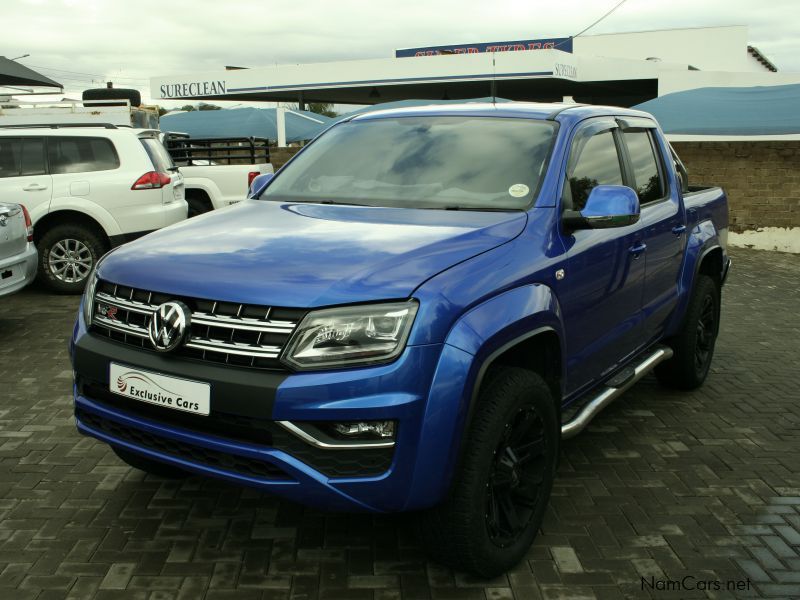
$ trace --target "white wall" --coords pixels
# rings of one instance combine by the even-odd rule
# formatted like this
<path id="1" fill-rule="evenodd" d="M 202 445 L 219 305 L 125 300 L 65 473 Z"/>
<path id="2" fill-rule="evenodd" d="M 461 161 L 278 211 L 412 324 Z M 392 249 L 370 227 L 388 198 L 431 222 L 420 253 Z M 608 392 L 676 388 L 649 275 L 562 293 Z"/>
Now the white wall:
<path id="1" fill-rule="evenodd" d="M 689 29 L 678 29 L 582 36 L 574 39 L 574 52 L 579 55 L 600 56 L 644 60 L 651 57 L 657 57 L 663 61 L 691 65 L 703 70 L 730 71 L 751 71 L 747 51 L 747 26 L 726 26 Z"/>

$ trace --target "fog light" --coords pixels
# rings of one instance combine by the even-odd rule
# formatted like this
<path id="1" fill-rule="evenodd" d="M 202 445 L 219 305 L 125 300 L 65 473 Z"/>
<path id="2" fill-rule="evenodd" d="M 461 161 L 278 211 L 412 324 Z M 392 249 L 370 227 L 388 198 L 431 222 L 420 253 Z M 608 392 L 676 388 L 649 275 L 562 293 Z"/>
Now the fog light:
<path id="1" fill-rule="evenodd" d="M 335 423 L 333 425 L 334 431 L 342 436 L 350 438 L 367 438 L 390 439 L 394 438 L 395 432 L 395 422 L 390 420 L 388 421 L 375 421 L 357 422 Z"/>

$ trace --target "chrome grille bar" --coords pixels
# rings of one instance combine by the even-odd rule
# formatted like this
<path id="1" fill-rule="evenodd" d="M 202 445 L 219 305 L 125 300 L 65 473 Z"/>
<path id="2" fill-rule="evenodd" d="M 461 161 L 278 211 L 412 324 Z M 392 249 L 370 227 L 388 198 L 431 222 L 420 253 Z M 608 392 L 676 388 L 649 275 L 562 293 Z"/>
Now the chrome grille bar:
<path id="1" fill-rule="evenodd" d="M 280 366 L 277 359 L 302 316 L 298 311 L 294 311 L 298 316 L 297 320 L 286 320 L 286 316 L 293 315 L 293 309 L 278 309 L 240 304 L 178 298 L 192 306 L 203 304 L 211 309 L 193 311 L 191 316 L 192 332 L 187 342 L 174 352 L 196 359 L 260 368 L 275 368 Z M 101 282 L 95 295 L 95 303 L 92 327 L 98 330 L 103 330 L 113 339 L 145 349 L 150 349 L 148 328 L 151 317 L 165 296 L 154 293 Z M 216 314 L 224 304 L 226 314 Z M 281 318 L 272 318 L 274 312 L 280 311 Z"/>
<path id="2" fill-rule="evenodd" d="M 192 336 L 190 340 L 184 345 L 189 348 L 207 351 L 219 352 L 227 354 L 235 354 L 241 356 L 254 356 L 266 358 L 277 358 L 280 352 L 281 348 L 277 346 L 260 346 L 238 343 L 234 343 Z"/>

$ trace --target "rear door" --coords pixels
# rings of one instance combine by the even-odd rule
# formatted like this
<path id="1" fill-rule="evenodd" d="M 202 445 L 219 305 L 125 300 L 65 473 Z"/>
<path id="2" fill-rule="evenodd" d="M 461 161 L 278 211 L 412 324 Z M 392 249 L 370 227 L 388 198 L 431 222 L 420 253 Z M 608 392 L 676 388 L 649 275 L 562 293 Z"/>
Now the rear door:
<path id="1" fill-rule="evenodd" d="M 52 191 L 52 179 L 47 171 L 44 138 L 39 136 L 22 136 L 18 137 L 0 137 L 0 202 L 7 202 L 25 205 L 35 221 L 48 212 Z"/>
<path id="2" fill-rule="evenodd" d="M 655 122 L 645 119 L 630 119 L 621 121 L 624 146 L 630 166 L 631 184 L 639 196 L 641 211 L 640 222 L 643 230 L 646 247 L 646 270 L 642 304 L 645 339 L 652 340 L 660 336 L 676 304 L 679 277 L 687 238 L 684 212 L 679 193 L 669 181 L 667 168 L 657 135 Z"/>
<path id="3" fill-rule="evenodd" d="M 574 393 L 597 382 L 638 349 L 641 343 L 641 305 L 645 272 L 642 226 L 638 223 L 620 228 L 580 230 L 562 233 L 568 259 L 560 299 L 565 329 L 568 360 L 568 393 Z M 620 132 L 615 120 L 608 118 L 588 120 L 577 130 L 572 140 L 561 200 L 562 208 L 581 210 L 593 188 L 598 185 L 622 185 L 625 181 Z"/>

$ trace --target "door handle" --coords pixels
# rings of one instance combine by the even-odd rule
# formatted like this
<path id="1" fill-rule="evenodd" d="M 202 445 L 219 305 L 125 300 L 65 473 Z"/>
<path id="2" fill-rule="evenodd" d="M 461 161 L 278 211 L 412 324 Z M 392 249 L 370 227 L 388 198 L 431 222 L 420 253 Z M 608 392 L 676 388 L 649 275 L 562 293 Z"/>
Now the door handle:
<path id="1" fill-rule="evenodd" d="M 629 248 L 629 252 L 633 257 L 635 259 L 639 258 L 639 257 L 646 249 L 646 244 L 641 242 Z"/>
<path id="2" fill-rule="evenodd" d="M 47 189 L 47 186 L 42 186 L 38 184 L 31 184 L 21 189 L 25 191 L 43 191 Z"/>
<path id="3" fill-rule="evenodd" d="M 672 233 L 678 236 L 682 235 L 686 230 L 686 226 L 682 224 L 676 226 L 672 228 Z"/>

